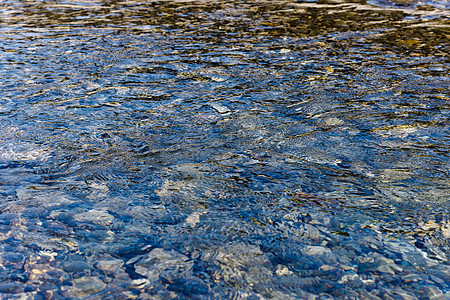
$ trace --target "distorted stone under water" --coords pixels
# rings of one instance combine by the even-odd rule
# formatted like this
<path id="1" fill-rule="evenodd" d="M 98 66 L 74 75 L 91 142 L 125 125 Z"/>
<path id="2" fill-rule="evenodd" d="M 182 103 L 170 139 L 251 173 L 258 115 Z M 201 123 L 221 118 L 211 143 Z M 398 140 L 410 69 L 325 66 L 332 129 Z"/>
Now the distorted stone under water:
<path id="1" fill-rule="evenodd" d="M 3 0 L 0 9 L 0 299 L 83 299 L 450 299 L 449 239 L 450 149 L 450 80 L 449 76 L 450 4 L 447 0 L 263 1 L 126 1 L 104 0 L 56 1 Z"/>

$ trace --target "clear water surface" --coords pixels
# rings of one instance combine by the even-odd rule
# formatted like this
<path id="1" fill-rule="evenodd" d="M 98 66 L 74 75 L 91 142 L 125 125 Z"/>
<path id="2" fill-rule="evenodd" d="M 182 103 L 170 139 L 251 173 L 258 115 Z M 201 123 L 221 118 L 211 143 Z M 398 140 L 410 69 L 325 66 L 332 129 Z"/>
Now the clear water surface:
<path id="1" fill-rule="evenodd" d="M 450 2 L 427 0 L 220 1 L 4 0 L 0 3 L 0 297 L 7 299 L 383 299 L 450 299 L 449 237 L 450 145 L 449 45 L 450 37 Z"/>

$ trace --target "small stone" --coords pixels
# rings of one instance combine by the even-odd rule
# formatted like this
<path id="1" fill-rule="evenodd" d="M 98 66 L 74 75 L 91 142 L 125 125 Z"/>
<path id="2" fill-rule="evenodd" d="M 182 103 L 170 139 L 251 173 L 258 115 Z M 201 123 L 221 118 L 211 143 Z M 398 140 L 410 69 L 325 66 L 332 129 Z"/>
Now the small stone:
<path id="1" fill-rule="evenodd" d="M 442 286 L 445 282 L 440 278 L 434 275 L 430 275 L 430 279 L 436 283 Z"/>
<path id="2" fill-rule="evenodd" d="M 381 298 L 377 296 L 376 296 L 374 292 L 364 292 L 366 291 L 362 292 L 359 296 L 358 299 L 371 300 L 381 300 Z"/>
<path id="3" fill-rule="evenodd" d="M 69 273 L 80 272 L 84 270 L 86 270 L 90 268 L 88 264 L 82 261 L 76 261 L 74 262 L 66 262 L 63 266 L 63 270 Z"/>
<path id="4" fill-rule="evenodd" d="M 117 282 L 128 282 L 130 281 L 130 277 L 129 274 L 124 271 L 120 270 L 120 273 L 118 273 L 114 274 L 114 281 Z"/>
<path id="5" fill-rule="evenodd" d="M 302 252 L 304 255 L 315 256 L 321 256 L 325 255 L 332 254 L 331 250 L 327 248 L 320 246 L 306 246 L 302 251 Z"/>
<path id="6" fill-rule="evenodd" d="M 45 224 L 48 231 L 57 236 L 67 236 L 73 233 L 66 225 L 60 222 L 55 221 L 53 222 L 48 222 Z"/>
<path id="7" fill-rule="evenodd" d="M 58 287 L 54 284 L 49 283 L 45 283 L 39 286 L 39 291 L 46 291 L 46 292 L 50 291 L 54 291 L 58 290 Z"/>
<path id="8" fill-rule="evenodd" d="M 391 264 L 390 267 L 395 273 L 399 273 L 403 271 L 403 268 L 398 265 L 394 263 L 395 264 Z"/>
<path id="9" fill-rule="evenodd" d="M 330 263 L 333 263 L 337 261 L 336 257 L 332 252 L 331 250 L 325 247 L 321 246 L 307 246 L 303 249 L 302 250 L 302 254 L 309 256 L 315 257 L 320 259 L 324 259 L 326 261 Z"/>
<path id="10" fill-rule="evenodd" d="M 221 114 L 225 114 L 231 112 L 228 108 L 218 103 L 210 103 L 208 104 L 218 112 Z"/>
<path id="11" fill-rule="evenodd" d="M 323 265 L 319 268 L 322 272 L 323 271 L 326 272 L 332 270 L 336 270 L 336 268 L 330 265 L 325 265 L 327 264 Z"/>
<path id="12" fill-rule="evenodd" d="M 417 292 L 419 294 L 427 299 L 442 299 L 443 295 L 443 293 L 440 289 L 435 286 L 429 285 L 422 285 L 418 287 Z"/>
<path id="13" fill-rule="evenodd" d="M 105 226 L 110 225 L 113 223 L 115 218 L 106 211 L 104 210 L 99 210 L 93 209 L 86 212 L 80 213 L 74 216 L 75 220 L 81 222 L 89 222 L 93 223 L 97 225 Z"/>
<path id="14" fill-rule="evenodd" d="M 192 297 L 192 295 L 206 294 L 208 292 L 208 288 L 202 281 L 197 278 L 193 277 L 195 278 L 190 278 L 189 280 L 182 278 L 165 278 L 169 280 L 169 282 L 165 281 L 170 285 L 166 288 L 170 291 L 174 291 L 183 293 L 185 296 Z"/>
<path id="15" fill-rule="evenodd" d="M 124 263 L 122 260 L 118 259 L 114 259 L 110 260 L 102 260 L 97 262 L 95 266 L 96 268 L 101 270 L 103 271 L 116 273 L 117 271 Z"/>
<path id="16" fill-rule="evenodd" d="M 156 248 L 147 254 L 136 257 L 127 262 L 127 264 L 134 264 L 136 273 L 155 279 L 165 270 L 175 270 L 179 268 L 183 269 L 187 267 L 186 265 L 189 259 L 185 256 L 173 250 L 169 251 L 160 248 Z"/>
<path id="17" fill-rule="evenodd" d="M 15 219 L 18 219 L 18 215 L 13 213 L 4 213 L 0 214 L 0 225 L 11 225 L 11 223 L 13 223 Z"/>
<path id="18" fill-rule="evenodd" d="M 190 224 L 191 226 L 195 226 L 196 224 L 200 222 L 200 216 L 206 213 L 207 212 L 194 212 L 194 213 L 188 216 L 186 220 L 186 223 Z"/>
<path id="19" fill-rule="evenodd" d="M 144 278 L 139 278 L 141 279 L 136 279 L 131 281 L 131 285 L 136 288 L 143 288 L 149 284 L 150 284 L 150 282 L 149 280 Z"/>
<path id="20" fill-rule="evenodd" d="M 395 273 L 390 267 L 389 265 L 380 265 L 376 267 L 372 270 L 379 272 L 380 273 L 392 274 L 393 276 Z"/>
<path id="21" fill-rule="evenodd" d="M 323 125 L 330 127 L 339 126 L 344 124 L 344 121 L 341 120 L 337 118 L 333 117 L 329 118 L 327 118 L 323 121 Z"/>
<path id="22" fill-rule="evenodd" d="M 421 277 L 417 274 L 409 274 L 401 277 L 402 281 L 406 283 L 417 282 L 421 280 Z"/>
<path id="23" fill-rule="evenodd" d="M 443 236 L 447 239 L 450 239 L 450 224 L 448 224 L 446 225 L 441 228 Z"/>
<path id="24" fill-rule="evenodd" d="M 104 282 L 97 278 L 93 277 L 80 277 L 82 278 L 75 279 L 73 282 L 73 287 L 68 290 L 67 293 L 69 297 L 85 297 L 93 295 L 103 290 L 106 286 Z"/>
<path id="25" fill-rule="evenodd" d="M 346 271 L 350 270 L 354 270 L 358 269 L 354 266 L 350 266 L 341 264 L 340 267 L 341 269 Z"/>
<path id="26" fill-rule="evenodd" d="M 376 259 L 378 262 L 382 262 L 389 265 L 395 264 L 395 262 L 393 260 L 380 255 L 376 257 Z"/>
<path id="27" fill-rule="evenodd" d="M 3 282 L 1 283 L 0 284 L 0 292 L 3 293 L 21 293 L 23 292 L 25 288 L 24 285 L 16 282 Z"/>
<path id="28" fill-rule="evenodd" d="M 40 275 L 45 273 L 49 270 L 47 266 L 38 265 L 34 265 L 30 271 L 33 275 Z"/>
<path id="29" fill-rule="evenodd" d="M 411 300 L 418 300 L 418 298 L 414 295 L 398 287 L 395 287 L 391 289 L 384 289 L 383 298 L 384 299 L 392 299 Z"/>
<path id="30" fill-rule="evenodd" d="M 9 252 L 1 255 L 1 262 L 4 266 L 9 265 L 13 265 L 22 263 L 24 260 L 24 256 L 20 253 Z"/>
<path id="31" fill-rule="evenodd" d="M 396 264 L 393 260 L 385 257 L 378 253 L 372 251 L 368 257 L 364 258 L 360 257 L 358 258 L 359 264 L 359 272 L 369 272 L 377 274 L 385 274 L 396 275 L 394 274 L 400 272 L 404 269 Z"/>
<path id="32" fill-rule="evenodd" d="M 66 237 L 67 238 L 53 238 L 46 240 L 35 240 L 35 243 L 41 248 L 46 250 L 47 251 L 56 252 L 62 250 L 71 250 L 69 251 L 77 250 L 79 245 L 78 244 L 77 240 Z"/>
<path id="33" fill-rule="evenodd" d="M 138 299 L 138 296 L 132 293 L 134 292 L 130 291 L 123 291 L 122 290 L 121 295 L 117 296 L 116 299 Z M 154 299 L 147 294 L 141 293 L 139 296 L 139 298 L 144 300 L 149 299 Z"/>
<path id="34" fill-rule="evenodd" d="M 353 281 L 357 280 L 361 280 L 360 279 L 358 275 L 359 274 L 353 273 L 347 273 L 349 274 L 344 274 L 338 282 L 338 283 L 342 284 Z"/>
<path id="35" fill-rule="evenodd" d="M 293 274 L 293 272 L 289 270 L 286 266 L 280 265 L 277 266 L 276 275 L 279 276 L 289 275 Z"/>
<path id="36" fill-rule="evenodd" d="M 450 268 L 448 268 L 448 265 L 447 265 L 441 264 L 443 265 L 438 265 L 434 267 L 430 270 L 429 269 L 428 274 L 431 274 L 441 279 L 445 282 L 450 282 Z"/>

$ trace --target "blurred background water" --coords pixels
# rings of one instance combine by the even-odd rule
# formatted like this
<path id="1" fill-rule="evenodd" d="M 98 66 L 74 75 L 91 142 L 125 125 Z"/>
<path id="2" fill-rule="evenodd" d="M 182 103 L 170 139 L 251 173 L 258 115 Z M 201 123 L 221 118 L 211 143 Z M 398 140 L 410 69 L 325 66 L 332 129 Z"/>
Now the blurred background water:
<path id="1" fill-rule="evenodd" d="M 340 0 L 300 1 L 65 1 L 3 0 L 0 9 L 0 297 L 47 299 L 95 298 L 114 299 L 331 299 L 446 299 L 450 296 L 449 144 L 449 79 L 450 1 L 344 1 Z"/>

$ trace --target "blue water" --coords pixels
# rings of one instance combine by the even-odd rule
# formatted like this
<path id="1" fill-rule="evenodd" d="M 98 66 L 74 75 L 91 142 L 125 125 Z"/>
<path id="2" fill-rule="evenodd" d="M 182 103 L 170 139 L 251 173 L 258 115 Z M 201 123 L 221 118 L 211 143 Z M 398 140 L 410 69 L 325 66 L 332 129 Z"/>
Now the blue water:
<path id="1" fill-rule="evenodd" d="M 449 142 L 449 7 L 447 1 L 290 2 L 240 1 L 145 2 L 133 1 L 7 1 L 0 3 L 0 298 L 10 299 L 358 299 L 446 299 L 450 297 Z"/>

